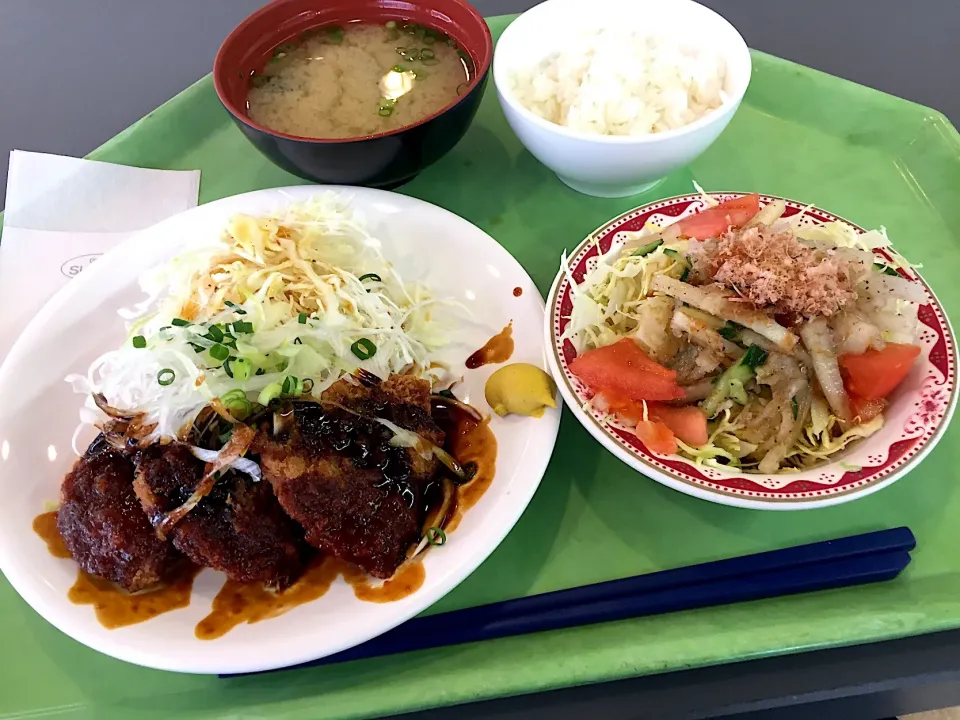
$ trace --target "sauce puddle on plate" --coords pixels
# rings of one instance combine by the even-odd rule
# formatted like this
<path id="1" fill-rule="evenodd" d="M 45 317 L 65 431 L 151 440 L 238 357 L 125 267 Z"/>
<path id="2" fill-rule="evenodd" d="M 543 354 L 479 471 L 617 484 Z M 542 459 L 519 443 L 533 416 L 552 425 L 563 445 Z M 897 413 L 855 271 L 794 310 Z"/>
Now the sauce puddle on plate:
<path id="1" fill-rule="evenodd" d="M 468 369 L 476 369 L 484 365 L 502 363 L 510 359 L 514 350 L 514 341 L 512 337 L 512 321 L 501 332 L 494 336 L 481 348 L 469 356 L 465 364 Z"/>
<path id="2" fill-rule="evenodd" d="M 53 557 L 67 559 L 72 557 L 69 551 L 66 547 L 59 532 L 57 525 L 57 511 L 50 511 L 37 516 L 34 520 L 32 526 L 34 531 L 46 544 L 49 552 Z"/>
<path id="3" fill-rule="evenodd" d="M 521 297 L 523 292 L 522 288 L 518 286 L 513 289 L 513 293 L 514 297 Z"/>
<path id="4" fill-rule="evenodd" d="M 357 598 L 363 601 L 381 603 L 396 601 L 411 595 L 421 587 L 425 579 L 425 571 L 419 560 L 403 565 L 393 577 L 379 585 L 374 585 L 366 573 L 354 566 L 332 557 L 318 557 L 311 562 L 303 575 L 289 587 L 279 592 L 269 590 L 258 584 L 246 584 L 227 580 L 214 599 L 212 612 L 195 627 L 195 636 L 202 640 L 212 640 L 221 637 L 240 624 L 258 622 L 279 616 L 300 605 L 316 600 L 324 595 L 341 574 L 352 587 Z"/>
<path id="5" fill-rule="evenodd" d="M 458 487 L 456 510 L 445 526 L 446 533 L 454 531 L 459 524 L 465 512 L 477 503 L 490 486 L 494 478 L 496 469 L 497 443 L 496 438 L 489 426 L 489 417 L 479 422 L 469 417 L 461 418 L 448 441 L 451 454 L 462 464 L 474 463 L 477 469 L 473 478 L 467 483 Z"/>
<path id="6" fill-rule="evenodd" d="M 424 583 L 426 575 L 424 567 L 418 558 L 406 563 L 398 569 L 394 576 L 380 584 L 374 584 L 368 575 L 358 568 L 344 564 L 343 571 L 344 580 L 353 588 L 355 596 L 361 601 L 377 603 L 393 602 L 408 597 L 418 590 Z"/>
<path id="7" fill-rule="evenodd" d="M 68 592 L 68 599 L 75 604 L 81 605 L 86 604 L 93 605 L 98 620 L 106 629 L 114 629 L 147 621 L 164 613 L 188 606 L 195 578 L 201 569 L 197 567 L 191 567 L 174 582 L 145 592 L 130 594 L 112 583 L 92 576 L 82 570 L 78 570 L 77 580 Z M 71 555 L 64 544 L 57 528 L 57 513 L 53 511 L 38 515 L 33 522 L 33 529 L 45 542 L 51 555 L 58 558 L 70 559 Z"/>
<path id="8" fill-rule="evenodd" d="M 193 566 L 172 582 L 159 588 L 131 595 L 110 582 L 94 577 L 79 569 L 77 580 L 68 593 L 69 600 L 76 604 L 88 604 L 93 605 L 98 620 L 102 626 L 108 629 L 114 629 L 147 621 L 160 615 L 189 605 L 194 581 L 201 568 Z"/>
<path id="9" fill-rule="evenodd" d="M 258 584 L 241 583 L 228 579 L 214 598 L 211 613 L 194 628 L 197 639 L 208 640 L 219 638 L 238 625 L 245 623 L 254 623 L 281 615 L 298 606 L 324 596 L 343 569 L 340 562 L 332 558 L 317 557 L 310 563 L 302 576 L 289 587 L 282 591 L 272 591 Z"/>

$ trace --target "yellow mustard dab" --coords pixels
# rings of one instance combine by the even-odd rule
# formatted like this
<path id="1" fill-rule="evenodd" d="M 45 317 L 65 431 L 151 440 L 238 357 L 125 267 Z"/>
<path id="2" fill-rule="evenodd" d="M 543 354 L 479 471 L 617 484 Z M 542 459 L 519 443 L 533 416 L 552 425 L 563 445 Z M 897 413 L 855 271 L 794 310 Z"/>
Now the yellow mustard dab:
<path id="1" fill-rule="evenodd" d="M 500 368 L 491 375 L 485 384 L 485 398 L 489 406 L 500 416 L 512 414 L 534 417 L 542 417 L 546 407 L 556 408 L 556 387 L 552 378 L 541 368 L 525 363 L 513 363 Z"/>

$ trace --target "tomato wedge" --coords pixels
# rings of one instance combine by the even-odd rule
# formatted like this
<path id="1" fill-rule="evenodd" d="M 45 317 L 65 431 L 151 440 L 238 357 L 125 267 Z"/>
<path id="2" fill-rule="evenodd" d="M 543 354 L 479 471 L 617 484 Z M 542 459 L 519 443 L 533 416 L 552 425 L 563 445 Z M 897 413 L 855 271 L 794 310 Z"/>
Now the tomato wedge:
<path id="1" fill-rule="evenodd" d="M 641 421 L 637 424 L 636 435 L 651 452 L 667 455 L 674 454 L 679 450 L 674 434 L 663 422 Z"/>
<path id="2" fill-rule="evenodd" d="M 673 406 L 655 402 L 646 402 L 647 420 L 665 425 L 678 439 L 691 446 L 698 447 L 706 444 L 709 438 L 706 414 L 696 406 Z M 614 396 L 606 392 L 601 394 L 609 411 L 629 421 L 640 422 L 644 420 L 644 403 L 632 401 Z"/>
<path id="3" fill-rule="evenodd" d="M 660 422 L 667 426 L 678 439 L 691 446 L 698 447 L 706 444 L 708 440 L 707 419 L 705 413 L 696 406 L 671 406 L 651 402 L 648 406 L 648 419 Z"/>
<path id="4" fill-rule="evenodd" d="M 844 354 L 839 357 L 839 364 L 843 374 L 846 388 L 848 392 L 865 400 L 874 400 L 887 397 L 906 377 L 921 350 L 917 345 L 889 343 L 881 350 L 870 349 L 860 354 Z"/>
<path id="5" fill-rule="evenodd" d="M 856 424 L 861 424 L 869 422 L 884 412 L 888 404 L 887 400 L 883 398 L 875 399 L 865 399 L 853 394 L 849 395 L 851 411 Z"/>
<path id="6" fill-rule="evenodd" d="M 676 226 L 682 235 L 699 240 L 717 237 L 732 227 L 736 228 L 745 225 L 760 211 L 759 194 L 751 194 L 725 201 L 716 206 L 707 209 L 679 221 Z"/>
<path id="7" fill-rule="evenodd" d="M 612 345 L 587 351 L 570 362 L 569 370 L 594 392 L 603 393 L 609 398 L 620 398 L 632 401 L 681 399 L 685 397 L 684 391 L 676 384 L 676 373 L 655 362 L 631 339 L 625 338 Z"/>

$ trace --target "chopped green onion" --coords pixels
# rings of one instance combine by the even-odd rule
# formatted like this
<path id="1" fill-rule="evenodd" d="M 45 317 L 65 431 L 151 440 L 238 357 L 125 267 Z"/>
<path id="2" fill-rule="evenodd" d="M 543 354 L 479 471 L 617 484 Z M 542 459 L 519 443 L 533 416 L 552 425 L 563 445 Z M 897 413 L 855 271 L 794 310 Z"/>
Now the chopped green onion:
<path id="1" fill-rule="evenodd" d="M 426 532 L 426 537 L 430 545 L 435 546 L 441 546 L 445 544 L 447 539 L 445 532 L 440 527 L 429 527 Z"/>
<path id="2" fill-rule="evenodd" d="M 303 343 L 301 338 L 300 337 L 296 337 L 293 342 L 294 345 L 302 345 Z"/>
<path id="3" fill-rule="evenodd" d="M 237 358 L 231 362 L 231 368 L 235 379 L 242 382 L 247 380 L 251 377 L 253 370 L 253 366 L 250 360 L 243 358 Z"/>
<path id="4" fill-rule="evenodd" d="M 180 318 L 175 318 L 171 320 L 171 325 L 179 327 L 186 327 L 191 325 L 192 323 L 184 319 Z"/>
<path id="5" fill-rule="evenodd" d="M 236 416 L 245 417 L 253 408 L 252 404 L 247 398 L 245 392 L 241 389 L 234 389 L 222 395 L 220 399 L 222 403 L 230 412 Z"/>
<path id="6" fill-rule="evenodd" d="M 266 407 L 274 400 L 282 395 L 282 385 L 276 382 L 268 385 L 259 393 L 258 400 L 259 404 Z"/>
<path id="7" fill-rule="evenodd" d="M 372 341 L 366 338 L 362 338 L 351 345 L 351 350 L 355 356 L 362 360 L 371 359 L 376 353 L 377 347 Z"/>
<path id="8" fill-rule="evenodd" d="M 310 378 L 305 378 L 302 382 L 302 389 L 304 393 L 308 393 L 312 392 L 314 385 L 314 381 Z"/>
<path id="9" fill-rule="evenodd" d="M 416 35 L 417 31 L 417 25 L 410 23 L 403 25 L 401 29 L 407 34 L 412 35 Z"/>
<path id="10" fill-rule="evenodd" d="M 170 368 L 164 368 L 158 372 L 157 379 L 159 385 L 164 386 L 168 386 L 174 382 L 176 376 L 174 370 Z"/>
<path id="11" fill-rule="evenodd" d="M 232 309 L 238 314 L 242 315 L 247 314 L 245 310 L 234 303 L 232 301 L 226 300 L 224 304 Z"/>
<path id="12" fill-rule="evenodd" d="M 334 26 L 327 29 L 327 40 L 334 44 L 338 44 L 342 43 L 343 39 L 343 29 L 338 26 Z"/>
<path id="13" fill-rule="evenodd" d="M 265 374 L 265 372 L 264 368 L 258 368 L 254 374 L 256 375 L 254 376 L 260 376 Z"/>
<path id="14" fill-rule="evenodd" d="M 206 348 L 205 348 L 201 345 L 194 343 L 191 342 L 190 345 L 194 350 L 195 353 L 199 353 L 203 352 Z"/>
<path id="15" fill-rule="evenodd" d="M 392 72 L 399 73 L 401 74 L 407 71 L 402 66 L 398 64 L 399 65 L 395 65 L 392 69 Z"/>
<path id="16" fill-rule="evenodd" d="M 790 399 L 792 413 L 794 420 L 798 420 L 799 411 L 799 407 L 798 402 L 794 396 Z"/>
<path id="17" fill-rule="evenodd" d="M 382 282 L 382 278 L 378 274 L 374 273 L 367 273 L 362 275 L 358 278 L 360 282 L 362 282 L 367 279 L 371 280 L 375 282 Z"/>
<path id="18" fill-rule="evenodd" d="M 432 60 L 436 58 L 435 53 L 433 49 L 429 48 L 424 48 L 420 50 L 420 55 L 421 61 Z"/>
<path id="19" fill-rule="evenodd" d="M 210 354 L 214 359 L 222 362 L 228 359 L 230 355 L 230 351 L 227 346 L 220 344 L 214 344 L 209 350 Z"/>
<path id="20" fill-rule="evenodd" d="M 454 393 L 449 389 L 439 390 L 438 394 L 443 397 L 452 399 L 456 399 Z"/>
<path id="21" fill-rule="evenodd" d="M 253 325 L 251 322 L 243 321 L 235 321 L 232 325 L 233 333 L 239 333 L 248 334 L 253 333 Z"/>
<path id="22" fill-rule="evenodd" d="M 219 442 L 224 445 L 231 439 L 234 429 L 232 426 L 230 428 L 218 437 Z"/>
<path id="23" fill-rule="evenodd" d="M 220 397 L 221 402 L 225 405 L 236 402 L 239 400 L 246 400 L 245 392 L 241 389 L 237 388 L 227 392 Z"/>
<path id="24" fill-rule="evenodd" d="M 224 334 L 222 330 L 216 325 L 210 325 L 205 336 L 215 342 L 219 342 L 223 340 Z"/>
<path id="25" fill-rule="evenodd" d="M 298 316 L 298 323 L 301 324 L 306 324 L 307 320 L 308 317 L 306 313 L 299 313 Z"/>
<path id="26" fill-rule="evenodd" d="M 648 255 L 662 245 L 664 240 L 658 239 L 637 248 L 631 255 L 641 257 Z"/>
<path id="27" fill-rule="evenodd" d="M 132 338 L 132 344 L 134 348 L 141 349 L 145 348 L 147 344 L 145 337 L 141 335 L 137 335 Z"/>
<path id="28" fill-rule="evenodd" d="M 281 389 L 283 395 L 292 396 L 297 396 L 302 394 L 303 384 L 296 376 L 286 376 L 282 382 Z"/>
<path id="29" fill-rule="evenodd" d="M 688 279 L 691 270 L 690 266 L 686 266 L 681 274 L 679 281 L 684 282 Z"/>
<path id="30" fill-rule="evenodd" d="M 397 27 L 397 22 L 392 20 L 385 23 L 385 27 L 390 30 L 398 28 Z"/>
<path id="31" fill-rule="evenodd" d="M 392 115 L 394 111 L 393 107 L 383 106 L 378 109 L 378 114 L 383 117 L 388 117 Z"/>

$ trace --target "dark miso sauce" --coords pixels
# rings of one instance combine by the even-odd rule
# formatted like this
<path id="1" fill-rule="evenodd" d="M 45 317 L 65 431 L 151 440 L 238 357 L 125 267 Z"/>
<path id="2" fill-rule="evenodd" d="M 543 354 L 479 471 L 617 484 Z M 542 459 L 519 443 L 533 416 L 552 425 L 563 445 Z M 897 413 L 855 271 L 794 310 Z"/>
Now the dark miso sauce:
<path id="1" fill-rule="evenodd" d="M 469 356 L 465 364 L 468 369 L 476 369 L 484 365 L 502 363 L 510 359 L 514 350 L 514 342 L 512 336 L 512 321 L 501 332 L 494 336 L 481 348 Z"/>
<path id="2" fill-rule="evenodd" d="M 496 470 L 497 440 L 489 426 L 489 419 L 478 420 L 453 403 L 445 403 L 441 397 L 432 399 L 432 416 L 445 433 L 444 447 L 472 476 L 469 481 L 457 487 L 456 501 L 448 513 L 444 529 L 447 534 L 455 530 L 466 511 L 477 503 L 492 483 Z"/>

